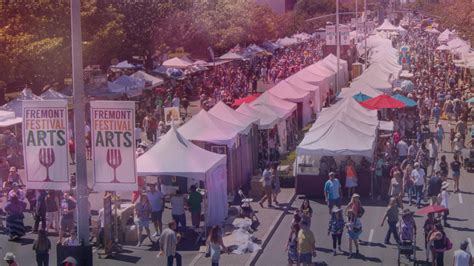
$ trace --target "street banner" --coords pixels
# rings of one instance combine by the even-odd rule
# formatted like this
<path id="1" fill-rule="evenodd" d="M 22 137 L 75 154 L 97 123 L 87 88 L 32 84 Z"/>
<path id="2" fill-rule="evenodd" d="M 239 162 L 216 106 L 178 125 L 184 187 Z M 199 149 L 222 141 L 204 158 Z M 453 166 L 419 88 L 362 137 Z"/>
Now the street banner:
<path id="1" fill-rule="evenodd" d="M 26 180 L 26 186 L 30 189 L 47 189 L 66 190 L 70 189 L 69 178 L 69 163 L 67 127 L 68 123 L 67 100 L 44 100 L 26 101 L 22 101 L 23 117 L 22 130 L 23 128 L 23 151 Z"/>
<path id="2" fill-rule="evenodd" d="M 166 107 L 165 109 L 164 107 L 164 112 L 165 124 L 168 125 L 172 125 L 173 123 L 176 125 L 180 124 L 181 122 L 180 111 L 178 107 Z"/>
<path id="3" fill-rule="evenodd" d="M 136 174 L 135 138 L 134 134 L 135 122 L 135 103 L 132 101 L 91 101 L 91 121 L 92 143 L 93 170 L 94 190 L 99 191 L 134 191 L 138 189 Z"/>
<path id="4" fill-rule="evenodd" d="M 336 30 L 334 25 L 327 25 L 326 28 L 326 45 L 336 45 Z"/>
<path id="5" fill-rule="evenodd" d="M 349 26 L 345 25 L 341 25 L 339 30 L 340 38 L 340 44 L 343 45 L 350 45 L 350 31 L 351 31 Z"/>

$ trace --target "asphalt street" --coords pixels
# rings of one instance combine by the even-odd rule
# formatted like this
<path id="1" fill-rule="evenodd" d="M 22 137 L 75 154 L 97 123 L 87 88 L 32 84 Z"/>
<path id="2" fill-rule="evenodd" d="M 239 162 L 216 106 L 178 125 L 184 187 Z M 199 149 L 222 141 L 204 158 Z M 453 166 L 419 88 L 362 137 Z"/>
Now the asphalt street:
<path id="1" fill-rule="evenodd" d="M 348 260 L 348 237 L 344 234 L 342 247 L 344 254 L 339 253 L 334 257 L 332 253 L 332 238 L 327 233 L 329 217 L 328 209 L 323 200 L 311 200 L 311 206 L 314 212 L 311 223 L 311 229 L 315 234 L 317 250 L 317 256 L 313 259 L 314 265 L 397 265 L 397 254 L 398 250 L 395 245 L 385 245 L 384 240 L 388 225 L 380 226 L 387 205 L 387 201 L 376 201 L 362 197 L 362 203 L 366 211 L 361 220 L 363 227 L 361 238 L 364 242 L 360 249 L 361 255 Z M 461 241 L 466 240 L 470 241 L 474 240 L 474 206 L 474 173 L 468 173 L 462 168 L 460 186 L 462 192 L 458 194 L 453 193 L 453 181 L 449 177 L 450 187 L 449 209 L 450 213 L 448 223 L 452 226 L 444 230 L 454 245 L 453 250 L 445 253 L 445 265 L 452 265 L 453 255 L 454 250 L 458 248 Z M 286 265 L 287 261 L 286 244 L 288 240 L 292 218 L 292 214 L 288 214 L 281 223 L 257 262 L 257 266 L 276 265 Z M 422 266 L 426 258 L 422 227 L 426 217 L 422 216 L 415 216 L 418 229 L 416 241 L 418 248 L 416 255 L 419 262 Z M 444 152 L 439 155 L 446 154 L 448 164 L 452 161 L 453 154 L 449 152 Z M 403 256 L 400 265 L 414 265 Z M 301 197 L 293 203 L 293 208 L 299 208 L 302 201 Z M 449 132 L 449 126 L 447 121 L 442 121 L 445 132 Z M 444 149 L 450 146 L 447 139 L 443 144 Z M 404 205 L 415 212 L 417 207 Z M 474 247 L 470 245 L 471 254 L 474 254 Z M 346 198 L 344 204 L 349 203 Z M 391 243 L 395 242 L 392 237 Z"/>

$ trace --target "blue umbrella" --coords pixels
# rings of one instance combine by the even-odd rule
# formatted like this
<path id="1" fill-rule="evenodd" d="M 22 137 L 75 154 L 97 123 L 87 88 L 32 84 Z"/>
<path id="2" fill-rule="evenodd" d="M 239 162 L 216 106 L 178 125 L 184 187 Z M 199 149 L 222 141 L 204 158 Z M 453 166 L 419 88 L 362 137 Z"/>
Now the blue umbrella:
<path id="1" fill-rule="evenodd" d="M 417 105 L 417 103 L 413 100 L 404 96 L 399 94 L 396 94 L 392 96 L 394 98 L 402 102 L 408 107 L 413 107 Z"/>
<path id="2" fill-rule="evenodd" d="M 363 102 L 369 99 L 371 99 L 371 97 L 360 92 L 358 94 L 354 95 L 353 96 L 354 99 L 359 102 Z"/>

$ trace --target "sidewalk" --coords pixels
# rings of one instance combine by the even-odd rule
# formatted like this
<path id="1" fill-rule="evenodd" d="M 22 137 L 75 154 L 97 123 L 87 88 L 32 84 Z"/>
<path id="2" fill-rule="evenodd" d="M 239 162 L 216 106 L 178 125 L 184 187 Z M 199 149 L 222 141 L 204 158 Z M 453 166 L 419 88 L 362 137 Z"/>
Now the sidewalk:
<path id="1" fill-rule="evenodd" d="M 254 237 L 261 241 L 262 248 L 264 247 L 270 238 L 275 228 L 277 228 L 286 210 L 290 207 L 294 197 L 294 188 L 282 188 L 278 198 L 280 203 L 279 208 L 263 208 L 256 202 L 252 203 L 252 207 L 256 213 L 260 223 L 254 233 Z M 236 254 L 222 254 L 220 262 L 221 265 L 251 265 L 257 256 L 260 251 L 250 254 L 234 255 Z M 210 265 L 211 262 L 210 258 L 205 258 L 203 253 L 198 253 L 190 265 Z"/>

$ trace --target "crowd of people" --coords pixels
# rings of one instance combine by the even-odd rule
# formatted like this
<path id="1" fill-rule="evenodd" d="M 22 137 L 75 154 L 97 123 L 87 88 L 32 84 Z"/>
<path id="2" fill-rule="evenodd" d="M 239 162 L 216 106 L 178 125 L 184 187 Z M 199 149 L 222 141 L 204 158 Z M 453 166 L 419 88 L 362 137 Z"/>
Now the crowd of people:
<path id="1" fill-rule="evenodd" d="M 453 244 L 444 229 L 448 224 L 450 188 L 449 177 L 454 181 L 453 193 L 463 192 L 461 169 L 464 165 L 463 151 L 474 147 L 474 142 L 468 143 L 468 120 L 473 110 L 465 101 L 472 97 L 470 73 L 464 72 L 453 63 L 454 56 L 445 51 L 435 51 L 439 45 L 437 36 L 419 29 L 410 29 L 407 35 L 395 37 L 393 41 L 400 46 L 410 46 L 412 64 L 403 67 L 414 74 L 413 82 L 415 90 L 400 92 L 418 103 L 415 107 L 401 110 L 391 110 L 386 114 L 394 123 L 394 134 L 389 138 L 382 138 L 377 150 L 373 165 L 369 167 L 374 173 L 372 197 L 379 201 L 388 201 L 388 205 L 380 225 L 388 224 L 384 244 L 389 245 L 392 235 L 398 248 L 408 247 L 414 243 L 417 230 L 414 213 L 411 209 L 412 204 L 419 209 L 429 206 L 439 206 L 439 212 L 429 212 L 423 225 L 426 260 L 437 266 L 444 266 L 444 254 L 453 248 Z M 338 167 L 333 157 L 322 157 L 321 162 L 320 174 L 329 177 L 324 187 L 324 194 L 330 215 L 328 233 L 332 238 L 332 251 L 335 256 L 341 251 L 341 241 L 345 231 L 349 242 L 348 259 L 359 255 L 359 238 L 363 227 L 360 218 L 366 213 L 361 204 L 360 197 L 354 190 L 358 185 L 351 185 L 357 178 L 352 170 L 347 168 L 352 160 L 348 158 Z M 289 265 L 311 264 L 311 255 L 315 256 L 315 243 L 314 236 L 310 229 L 312 211 L 308 200 L 304 200 L 300 209 L 295 212 L 287 245 Z M 454 252 L 454 265 L 472 265 L 472 256 L 468 250 L 468 240 L 461 242 L 460 249 Z M 347 176 L 345 187 L 348 191 L 343 191 L 341 182 L 336 176 Z M 344 193 L 351 199 L 343 210 L 342 202 Z M 451 128 L 446 132 L 440 120 L 446 120 Z M 449 161 L 442 152 L 453 152 L 453 159 Z M 444 140 L 449 140 L 451 147 L 442 146 Z"/>

